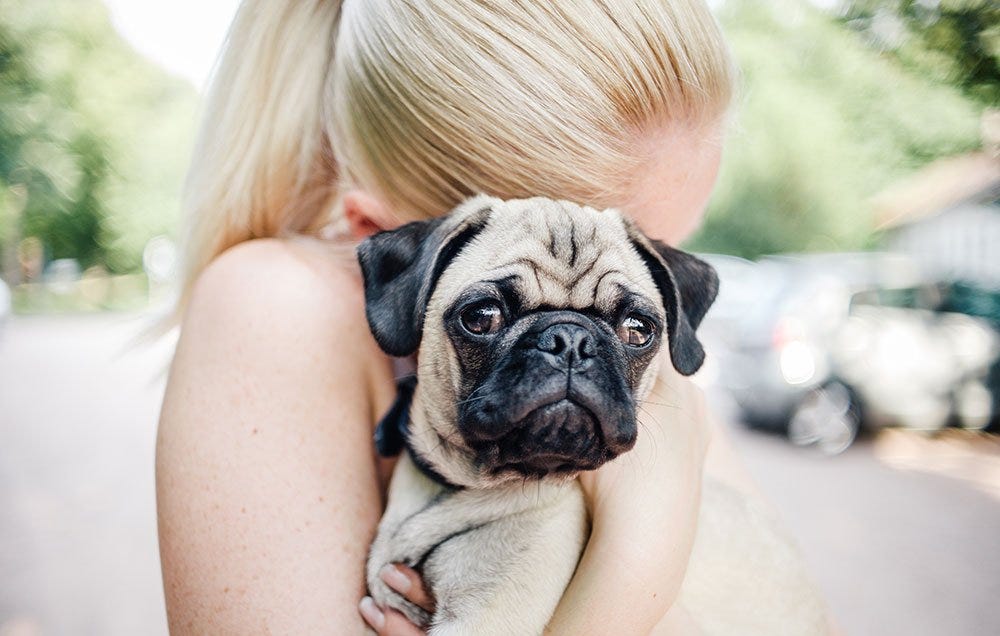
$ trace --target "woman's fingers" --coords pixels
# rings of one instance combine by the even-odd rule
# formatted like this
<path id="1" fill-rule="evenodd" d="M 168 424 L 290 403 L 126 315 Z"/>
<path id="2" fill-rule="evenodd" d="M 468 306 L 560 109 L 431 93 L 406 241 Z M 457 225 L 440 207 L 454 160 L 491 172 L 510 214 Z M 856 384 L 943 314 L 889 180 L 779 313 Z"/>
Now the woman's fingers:
<path id="1" fill-rule="evenodd" d="M 388 564 L 380 572 L 380 577 L 384 583 L 412 603 L 431 613 L 434 613 L 434 600 L 424 587 L 422 579 L 416 571 L 406 566 L 398 564 Z M 359 611 L 366 622 L 381 636 L 413 636 L 426 634 L 425 632 L 411 623 L 403 614 L 391 608 L 385 609 L 379 608 L 371 597 L 364 597 L 359 607 Z"/>
<path id="2" fill-rule="evenodd" d="M 425 632 L 411 623 L 402 613 L 392 609 L 383 610 L 378 607 L 370 597 L 363 597 L 359 607 L 360 613 L 368 625 L 380 636 L 425 636 Z"/>
<path id="3" fill-rule="evenodd" d="M 390 587 L 412 603 L 431 613 L 435 610 L 434 600 L 424 587 L 422 579 L 416 571 L 404 565 L 398 564 L 387 564 L 380 572 L 380 578 Z"/>
<path id="4" fill-rule="evenodd" d="M 377 633 L 382 634 L 385 626 L 385 616 L 383 611 L 376 605 L 371 597 L 366 596 L 361 599 L 359 606 L 359 611 L 362 616 L 368 625 L 374 629 Z"/>

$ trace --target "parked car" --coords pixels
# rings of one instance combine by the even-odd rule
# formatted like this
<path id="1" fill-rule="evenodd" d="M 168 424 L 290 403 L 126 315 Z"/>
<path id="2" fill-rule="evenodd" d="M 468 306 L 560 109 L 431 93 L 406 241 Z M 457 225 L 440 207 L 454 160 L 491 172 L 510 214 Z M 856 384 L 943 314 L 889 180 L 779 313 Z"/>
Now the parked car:
<path id="1" fill-rule="evenodd" d="M 1000 333 L 1000 286 L 995 283 L 991 285 L 984 280 L 978 282 L 960 281 L 948 285 L 942 299 L 942 306 L 944 310 L 963 314 L 979 318 L 989 324 L 995 332 Z M 989 370 L 986 380 L 986 385 L 992 396 L 992 419 L 987 428 L 994 431 L 1000 431 L 1000 356 Z"/>
<path id="2" fill-rule="evenodd" d="M 952 424 L 971 429 L 983 429 L 996 417 L 995 372 L 1000 358 L 1000 293 L 983 290 L 974 293 L 967 285 L 944 283 L 896 290 L 874 290 L 856 296 L 849 321 L 840 335 L 842 340 L 834 349 L 838 372 L 858 387 L 870 424 L 899 424 L 914 429 L 933 430 Z"/>
<path id="3" fill-rule="evenodd" d="M 721 291 L 702 328 L 714 381 L 730 393 L 747 425 L 782 432 L 798 444 L 815 444 L 828 453 L 838 453 L 850 445 L 861 427 L 899 426 L 932 431 L 951 424 L 974 429 L 997 425 L 1000 401 L 1000 292 L 960 283 L 925 282 L 910 259 L 895 254 L 863 253 L 765 257 L 756 263 L 728 256 L 702 255 L 720 273 Z"/>
<path id="4" fill-rule="evenodd" d="M 847 321 L 830 349 L 836 376 L 854 389 L 856 400 L 864 414 L 865 425 L 870 427 L 894 425 L 920 430 L 937 430 L 953 423 L 968 428 L 983 429 L 992 417 L 992 397 L 986 383 L 989 370 L 1000 353 L 1000 337 L 989 325 L 980 319 L 957 313 L 936 311 L 918 307 L 889 305 L 883 297 L 878 304 L 863 301 L 855 304 Z M 902 290 L 919 296 L 921 290 Z"/>

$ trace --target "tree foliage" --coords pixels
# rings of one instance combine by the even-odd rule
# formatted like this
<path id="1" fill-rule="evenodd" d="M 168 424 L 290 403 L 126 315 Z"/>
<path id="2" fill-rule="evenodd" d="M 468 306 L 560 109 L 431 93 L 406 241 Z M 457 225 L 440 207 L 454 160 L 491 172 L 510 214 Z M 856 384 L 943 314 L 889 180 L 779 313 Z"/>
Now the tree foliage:
<path id="1" fill-rule="evenodd" d="M 891 54 L 904 66 L 914 72 L 928 75 L 938 81 L 957 85 L 974 98 L 988 105 L 1000 106 L 1000 2 L 992 0 L 850 0 L 840 9 L 840 19 L 849 26 L 864 34 L 872 45 Z"/>
<path id="2" fill-rule="evenodd" d="M 866 44 L 860 34 L 844 27 L 835 17 L 797 0 L 729 0 L 722 9 L 722 21 L 744 77 L 744 88 L 727 146 L 719 183 L 705 225 L 692 243 L 695 249 L 750 256 L 785 251 L 825 251 L 863 248 L 871 244 L 873 227 L 868 199 L 896 180 L 936 158 L 964 152 L 978 147 L 980 105 L 967 98 L 960 90 L 913 72 Z"/>
<path id="3" fill-rule="evenodd" d="M 198 95 L 188 83 L 169 76 L 136 53 L 114 31 L 105 8 L 98 0 L 0 0 L 0 249 L 12 250 L 18 238 L 36 237 L 42 240 L 48 258 L 76 258 L 84 268 L 97 263 L 114 272 L 138 269 L 143 245 L 151 236 L 176 228 L 179 187 L 192 137 Z"/>
<path id="4" fill-rule="evenodd" d="M 25 45 L 24 38 L 6 22 L 0 22 L 0 186 L 6 193 L 3 199 L 4 234 L 0 236 L 9 245 L 20 235 L 45 237 L 50 257 L 73 257 L 88 265 L 100 259 L 101 240 L 105 232 L 106 210 L 98 194 L 107 178 L 109 165 L 103 144 L 92 131 L 75 124 L 74 94 L 65 85 L 44 76 L 32 65 L 31 53 Z"/>

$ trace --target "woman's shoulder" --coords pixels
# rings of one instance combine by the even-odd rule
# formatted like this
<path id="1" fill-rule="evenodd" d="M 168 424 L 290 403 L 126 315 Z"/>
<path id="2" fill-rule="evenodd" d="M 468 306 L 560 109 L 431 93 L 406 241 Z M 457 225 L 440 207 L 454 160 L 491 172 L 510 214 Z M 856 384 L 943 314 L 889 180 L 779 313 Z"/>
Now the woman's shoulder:
<path id="1" fill-rule="evenodd" d="M 228 360 L 251 373 L 275 365 L 292 367 L 294 376 L 322 371 L 338 375 L 345 372 L 372 379 L 371 371 L 381 376 L 381 367 L 389 364 L 369 333 L 364 311 L 364 295 L 359 276 L 349 258 L 332 248 L 297 240 L 257 239 L 240 244 L 222 253 L 208 265 L 195 282 L 181 328 L 181 345 L 200 362 Z"/>
<path id="2" fill-rule="evenodd" d="M 265 320 L 299 318 L 292 321 L 302 327 L 301 321 L 314 321 L 318 319 L 350 319 L 363 314 L 363 292 L 359 276 L 351 259 L 335 247 L 327 247 L 305 240 L 267 238 L 247 241 L 230 248 L 214 259 L 199 276 L 193 286 L 190 307 L 193 312 L 226 315 L 236 313 L 249 317 L 246 312 Z M 286 320 L 280 320 L 274 327 L 280 328 Z"/>

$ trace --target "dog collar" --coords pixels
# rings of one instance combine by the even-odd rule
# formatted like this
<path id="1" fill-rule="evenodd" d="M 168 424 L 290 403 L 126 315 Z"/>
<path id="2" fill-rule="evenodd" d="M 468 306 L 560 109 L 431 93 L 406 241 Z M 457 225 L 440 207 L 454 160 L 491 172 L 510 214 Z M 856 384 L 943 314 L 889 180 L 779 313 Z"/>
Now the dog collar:
<path id="1" fill-rule="evenodd" d="M 450 489 L 461 489 L 462 487 L 452 483 L 431 466 L 412 446 L 409 433 L 410 410 L 417 382 L 416 376 L 407 376 L 397 381 L 397 393 L 395 401 L 384 417 L 379 422 L 374 433 L 374 442 L 379 455 L 386 457 L 397 457 L 405 447 L 411 460 L 420 472 L 432 481 Z"/>

